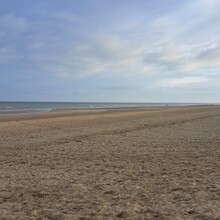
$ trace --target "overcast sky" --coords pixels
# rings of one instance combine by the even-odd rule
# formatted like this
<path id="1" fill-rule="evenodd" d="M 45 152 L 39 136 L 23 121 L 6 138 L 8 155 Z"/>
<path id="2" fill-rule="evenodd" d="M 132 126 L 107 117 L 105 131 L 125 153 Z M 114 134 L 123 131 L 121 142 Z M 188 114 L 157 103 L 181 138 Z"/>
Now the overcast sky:
<path id="1" fill-rule="evenodd" d="M 0 101 L 87 101 L 128 102 L 220 102 L 220 0 L 94 0 L 0 0 Z"/>

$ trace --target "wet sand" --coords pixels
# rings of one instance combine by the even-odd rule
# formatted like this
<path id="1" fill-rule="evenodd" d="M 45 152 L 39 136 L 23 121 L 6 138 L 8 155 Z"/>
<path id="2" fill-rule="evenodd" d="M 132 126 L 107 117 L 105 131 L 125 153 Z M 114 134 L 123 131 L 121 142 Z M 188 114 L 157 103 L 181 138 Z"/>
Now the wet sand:
<path id="1" fill-rule="evenodd" d="M 26 115 L 0 115 L 0 219 L 132 219 L 220 219 L 220 106 L 197 106 L 193 107 L 164 107 L 136 109 L 107 109 L 64 111 L 40 114 Z"/>

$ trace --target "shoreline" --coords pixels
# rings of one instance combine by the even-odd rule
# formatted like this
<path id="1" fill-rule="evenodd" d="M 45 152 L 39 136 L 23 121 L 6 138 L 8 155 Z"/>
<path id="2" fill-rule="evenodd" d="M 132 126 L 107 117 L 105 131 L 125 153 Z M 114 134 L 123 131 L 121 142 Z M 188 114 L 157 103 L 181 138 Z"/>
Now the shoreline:
<path id="1" fill-rule="evenodd" d="M 107 103 L 102 105 L 106 105 L 107 106 L 92 106 L 92 104 L 88 103 L 81 103 L 84 104 L 88 104 L 89 106 L 80 107 L 74 106 L 76 107 L 66 107 L 58 108 L 60 107 L 48 106 L 51 104 L 56 104 L 52 102 L 46 103 L 48 102 L 46 102 L 42 104 L 50 104 L 46 107 L 40 106 L 34 108 L 34 107 L 29 109 L 25 108 L 15 108 L 11 106 L 9 107 L 5 106 L 2 110 L 1 108 L 1 104 L 0 107 L 0 115 L 4 115 L 25 114 L 38 114 L 54 112 L 62 111 L 83 110 L 92 109 L 90 110 L 101 109 L 120 109 L 141 108 L 162 107 L 175 107 L 194 106 L 216 106 L 220 105 L 220 104 L 212 103 L 206 103 L 208 104 L 202 103 Z M 40 104 L 37 102 L 25 102 L 23 103 L 25 104 Z M 11 104 L 12 106 L 14 103 L 19 104 L 20 104 L 24 102 L 15 102 Z M 101 105 L 103 104 L 101 103 L 93 103 L 96 105 Z M 7 103 L 10 105 L 10 103 L 11 102 L 0 102 L 5 104 Z M 68 104 L 66 103 L 57 103 L 60 104 Z"/>
<path id="2" fill-rule="evenodd" d="M 118 113 L 122 115 L 125 113 L 130 113 L 132 116 L 132 112 L 136 114 L 137 113 L 143 113 L 143 114 L 152 112 L 163 111 L 167 112 L 172 111 L 176 112 L 177 111 L 181 111 L 187 109 L 194 111 L 202 109 L 213 108 L 217 107 L 218 109 L 219 105 L 197 105 L 189 106 L 191 105 L 187 105 L 185 106 L 162 106 L 136 107 L 114 108 L 92 108 L 70 109 L 61 109 L 48 112 L 25 113 L 9 114 L 0 114 L 0 122 L 14 121 L 27 120 L 33 120 L 37 119 L 41 120 L 46 119 L 52 119 L 69 117 L 73 117 L 89 115 L 108 115 L 112 113 Z"/>
<path id="3" fill-rule="evenodd" d="M 90 111 L 99 110 L 124 110 L 143 109 L 156 108 L 160 108 L 169 107 L 167 108 L 174 107 L 197 107 L 216 106 L 220 106 L 220 104 L 160 104 L 156 105 L 142 106 L 129 106 L 123 107 L 125 106 L 113 107 L 81 107 L 65 108 L 61 108 L 53 109 L 46 111 L 39 111 L 27 111 L 17 110 L 10 111 L 10 110 L 3 112 L 3 114 L 0 110 L 0 116 L 3 115 L 20 115 L 41 114 L 59 112 L 78 111 L 82 111 L 86 110 Z"/>

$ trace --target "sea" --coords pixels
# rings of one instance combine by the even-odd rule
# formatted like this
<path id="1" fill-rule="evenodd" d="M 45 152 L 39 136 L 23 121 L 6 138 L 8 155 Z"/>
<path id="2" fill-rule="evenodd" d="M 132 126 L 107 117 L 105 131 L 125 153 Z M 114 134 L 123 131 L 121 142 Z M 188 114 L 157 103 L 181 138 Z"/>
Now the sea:
<path id="1" fill-rule="evenodd" d="M 105 108 L 119 108 L 138 107 L 146 107 L 167 106 L 177 106 L 196 105 L 200 105 L 202 104 L 194 103 L 127 103 L 111 102 L 113 103 L 107 102 L 7 102 L 3 101 L 5 102 L 0 102 L 0 114 L 8 114 L 29 113 L 39 113 L 56 111 L 60 110 L 79 109 L 84 109 Z"/>

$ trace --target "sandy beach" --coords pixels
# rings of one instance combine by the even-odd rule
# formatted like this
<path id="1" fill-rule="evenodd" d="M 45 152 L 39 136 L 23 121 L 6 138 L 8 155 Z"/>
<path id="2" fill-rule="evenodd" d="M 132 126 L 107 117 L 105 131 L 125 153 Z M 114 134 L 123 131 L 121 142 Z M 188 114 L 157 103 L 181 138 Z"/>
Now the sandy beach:
<path id="1" fill-rule="evenodd" d="M 185 107 L 160 107 L 116 109 L 72 110 L 38 114 L 0 115 L 0 219 L 69 219 L 173 219 L 202 219 L 207 220 L 220 219 L 220 106 L 187 106 Z"/>

